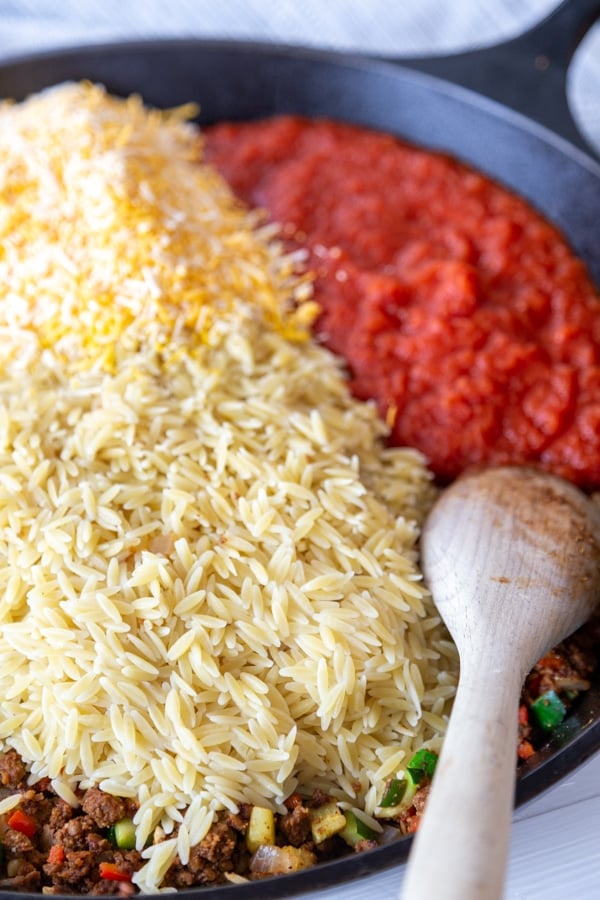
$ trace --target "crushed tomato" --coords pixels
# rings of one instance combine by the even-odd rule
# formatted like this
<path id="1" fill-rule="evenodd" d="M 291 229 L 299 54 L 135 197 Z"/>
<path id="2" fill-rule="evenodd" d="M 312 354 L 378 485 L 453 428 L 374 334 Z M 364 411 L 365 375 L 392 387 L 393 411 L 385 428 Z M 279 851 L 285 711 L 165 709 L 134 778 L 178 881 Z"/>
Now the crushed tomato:
<path id="1" fill-rule="evenodd" d="M 559 232 L 522 200 L 479 173 L 446 156 L 410 146 L 392 136 L 337 122 L 281 116 L 265 121 L 217 125 L 205 130 L 206 160 L 216 165 L 242 200 L 267 209 L 292 244 L 306 246 L 315 276 L 315 297 L 322 310 L 315 329 L 320 340 L 346 360 L 356 396 L 373 399 L 392 428 L 391 442 L 422 449 L 440 481 L 448 481 L 470 466 L 486 464 L 538 464 L 588 489 L 600 488 L 600 299 L 582 262 L 576 258 Z"/>

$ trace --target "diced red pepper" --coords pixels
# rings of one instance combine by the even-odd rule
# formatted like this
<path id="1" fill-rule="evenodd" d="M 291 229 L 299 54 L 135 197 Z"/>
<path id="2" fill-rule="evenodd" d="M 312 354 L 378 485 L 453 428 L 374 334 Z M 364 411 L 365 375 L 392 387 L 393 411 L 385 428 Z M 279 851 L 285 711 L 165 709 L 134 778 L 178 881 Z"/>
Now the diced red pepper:
<path id="1" fill-rule="evenodd" d="M 107 880 L 127 882 L 131 881 L 132 877 L 131 873 L 124 870 L 114 863 L 106 862 L 101 862 L 99 866 L 99 872 L 101 877 Z"/>
<path id="2" fill-rule="evenodd" d="M 529 712 L 527 707 L 524 703 L 519 706 L 519 715 L 518 720 L 520 725 L 525 725 L 529 724 Z"/>
<path id="3" fill-rule="evenodd" d="M 59 844 L 56 844 L 51 847 L 49 851 L 47 860 L 48 864 L 53 865 L 59 865 L 64 862 L 65 856 L 65 850 L 63 846 Z"/>
<path id="4" fill-rule="evenodd" d="M 519 744 L 518 751 L 518 757 L 524 761 L 530 758 L 535 752 L 533 745 L 528 740 L 524 740 Z"/>
<path id="5" fill-rule="evenodd" d="M 12 812 L 7 821 L 8 826 L 14 830 L 22 833 L 31 838 L 35 833 L 38 827 L 36 821 L 22 810 L 17 808 Z"/>

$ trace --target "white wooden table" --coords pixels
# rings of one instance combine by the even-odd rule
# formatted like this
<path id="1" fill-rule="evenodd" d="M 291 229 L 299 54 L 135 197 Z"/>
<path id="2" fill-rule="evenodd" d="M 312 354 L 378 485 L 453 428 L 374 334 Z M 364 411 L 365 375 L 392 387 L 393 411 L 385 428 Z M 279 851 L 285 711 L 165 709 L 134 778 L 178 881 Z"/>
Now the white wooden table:
<path id="1" fill-rule="evenodd" d="M 557 0 L 451 0 L 302 0 L 169 0 L 60 0 L 0 0 L 0 58 L 25 51 L 114 39 L 156 36 L 191 36 L 266 39 L 397 56 L 456 50 L 477 44 L 488 44 L 516 35 L 552 9 Z M 515 817 L 505 900 L 600 900 L 600 754 L 562 782 L 522 808 Z M 589 138 L 600 148 L 600 22 L 591 32 L 572 65 L 569 86 L 570 103 Z M 404 868 L 400 866 L 367 879 L 304 896 L 311 900 L 356 900 L 370 896 L 379 900 L 396 900 Z"/>

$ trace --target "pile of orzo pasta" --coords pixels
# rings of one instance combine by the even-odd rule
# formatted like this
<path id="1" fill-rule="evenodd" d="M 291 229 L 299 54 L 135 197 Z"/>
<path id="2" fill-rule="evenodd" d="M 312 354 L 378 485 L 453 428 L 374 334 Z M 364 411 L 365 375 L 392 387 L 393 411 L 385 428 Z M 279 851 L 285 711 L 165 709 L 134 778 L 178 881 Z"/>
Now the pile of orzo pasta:
<path id="1" fill-rule="evenodd" d="M 431 481 L 422 458 L 412 450 L 384 448 L 385 428 L 370 405 L 351 399 L 340 362 L 308 337 L 313 310 L 309 283 L 260 218 L 240 207 L 220 177 L 201 162 L 201 141 L 185 110 L 168 113 L 147 110 L 139 99 L 117 100 L 95 85 L 64 85 L 0 110 L 0 749 L 15 748 L 30 767 L 32 783 L 44 776 L 67 802 L 90 785 L 136 802 L 136 840 L 146 862 L 133 879 L 143 891 L 155 890 L 177 855 L 184 864 L 192 846 L 205 836 L 217 811 L 248 802 L 279 809 L 290 792 L 321 789 L 369 814 L 377 807 L 384 783 L 422 746 L 438 749 L 456 680 L 456 656 L 421 581 L 416 552 L 419 523 L 431 499 Z M 165 839 L 146 846 L 158 825 Z"/>

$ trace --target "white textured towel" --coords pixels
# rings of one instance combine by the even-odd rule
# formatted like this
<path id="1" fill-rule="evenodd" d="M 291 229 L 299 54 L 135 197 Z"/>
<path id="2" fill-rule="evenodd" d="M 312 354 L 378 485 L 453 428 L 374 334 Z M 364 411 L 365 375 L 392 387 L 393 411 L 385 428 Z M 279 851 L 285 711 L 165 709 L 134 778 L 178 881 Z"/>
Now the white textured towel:
<path id="1" fill-rule="evenodd" d="M 0 58 L 31 50 L 125 38 L 172 36 L 218 37 L 274 41 L 394 56 L 447 52 L 492 43 L 517 35 L 544 17 L 558 4 L 555 0 L 449 0 L 267 0 L 88 0 L 0 0 Z M 569 74 L 569 98 L 575 118 L 589 141 L 600 150 L 600 23 L 591 30 L 575 57 Z"/>

